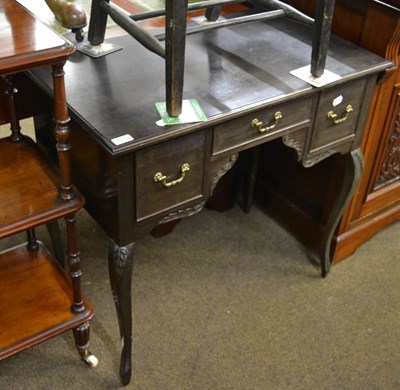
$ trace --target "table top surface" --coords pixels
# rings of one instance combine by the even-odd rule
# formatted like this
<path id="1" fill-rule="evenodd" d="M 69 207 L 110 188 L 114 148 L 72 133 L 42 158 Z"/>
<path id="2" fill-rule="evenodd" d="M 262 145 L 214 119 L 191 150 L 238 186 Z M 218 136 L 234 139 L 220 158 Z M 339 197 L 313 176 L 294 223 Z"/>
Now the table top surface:
<path id="1" fill-rule="evenodd" d="M 0 0 L 0 74 L 2 75 L 48 64 L 52 64 L 64 60 L 74 52 L 74 47 L 61 36 L 45 25 L 28 11 L 14 0 Z"/>
<path id="2" fill-rule="evenodd" d="M 76 52 L 65 65 L 67 96 L 71 116 L 111 154 L 118 155 L 215 124 L 256 109 L 313 93 L 320 89 L 290 74 L 292 70 L 310 65 L 313 28 L 287 19 L 278 19 L 235 26 L 193 35 L 187 37 L 184 90 L 184 99 L 197 99 L 208 118 L 208 122 L 160 127 L 156 123 L 160 118 L 155 106 L 156 102 L 165 101 L 165 80 L 164 60 L 144 48 L 128 35 L 110 39 L 109 41 L 123 46 L 123 50 L 95 59 Z M 386 69 L 389 65 L 388 61 L 340 38 L 331 36 L 326 69 L 342 77 L 336 84 Z M 51 78 L 39 69 L 31 76 L 47 93 L 51 94 Z M 134 139 L 121 145 L 116 145 L 110 140 L 128 134 Z"/>

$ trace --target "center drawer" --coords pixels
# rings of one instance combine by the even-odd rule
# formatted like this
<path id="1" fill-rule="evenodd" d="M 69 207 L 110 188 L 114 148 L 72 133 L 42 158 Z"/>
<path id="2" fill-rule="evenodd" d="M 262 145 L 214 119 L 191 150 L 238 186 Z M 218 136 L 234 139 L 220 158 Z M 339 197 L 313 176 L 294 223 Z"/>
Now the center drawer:
<path id="1" fill-rule="evenodd" d="M 312 97 L 308 97 L 300 98 L 287 102 L 269 107 L 240 117 L 215 126 L 214 130 L 213 151 L 213 156 L 228 151 L 238 151 L 250 147 L 267 139 L 277 138 L 292 130 L 308 125 L 310 122 L 312 107 Z"/>
<path id="2" fill-rule="evenodd" d="M 137 221 L 172 210 L 196 199 L 201 199 L 203 195 L 203 187 L 205 140 L 205 132 L 201 131 L 153 146 L 137 152 L 136 157 L 136 217 Z"/>

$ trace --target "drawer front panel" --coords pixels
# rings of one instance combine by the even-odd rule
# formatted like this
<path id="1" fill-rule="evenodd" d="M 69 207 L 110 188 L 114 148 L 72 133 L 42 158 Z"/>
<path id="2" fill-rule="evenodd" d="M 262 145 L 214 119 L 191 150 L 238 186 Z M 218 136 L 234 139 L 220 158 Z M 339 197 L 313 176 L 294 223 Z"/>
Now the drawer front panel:
<path id="1" fill-rule="evenodd" d="M 143 150 L 136 153 L 136 217 L 138 221 L 169 210 L 177 206 L 202 197 L 204 166 L 205 132 L 202 131 L 154 146 Z"/>
<path id="2" fill-rule="evenodd" d="M 262 139 L 277 138 L 294 127 L 307 125 L 310 121 L 312 102 L 312 97 L 304 97 L 288 102 L 269 107 L 216 126 L 214 131 L 213 152 L 214 155 L 235 149 L 249 147 L 253 144 L 259 143 Z"/>
<path id="3" fill-rule="evenodd" d="M 310 154 L 318 149 L 328 145 L 343 141 L 347 138 L 351 138 L 355 134 L 357 121 L 359 116 L 360 108 L 363 97 L 366 84 L 366 79 L 361 79 L 321 92 L 319 105 L 310 147 Z"/>

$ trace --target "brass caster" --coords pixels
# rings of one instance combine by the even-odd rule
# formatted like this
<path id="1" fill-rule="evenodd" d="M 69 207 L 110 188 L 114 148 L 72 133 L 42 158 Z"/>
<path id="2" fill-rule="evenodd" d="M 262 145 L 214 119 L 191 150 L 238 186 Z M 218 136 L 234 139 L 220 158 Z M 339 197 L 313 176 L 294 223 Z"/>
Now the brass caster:
<path id="1" fill-rule="evenodd" d="M 89 367 L 94 368 L 98 365 L 98 360 L 94 355 L 89 352 L 88 352 L 83 355 L 82 354 L 82 358 Z"/>

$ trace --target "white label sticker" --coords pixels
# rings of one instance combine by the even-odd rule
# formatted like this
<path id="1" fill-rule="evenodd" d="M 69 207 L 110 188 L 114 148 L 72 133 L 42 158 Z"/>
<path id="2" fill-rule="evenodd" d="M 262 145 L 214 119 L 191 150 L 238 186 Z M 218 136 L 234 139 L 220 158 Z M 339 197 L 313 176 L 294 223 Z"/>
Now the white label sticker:
<path id="1" fill-rule="evenodd" d="M 342 103 L 344 98 L 342 97 L 344 96 L 340 95 L 334 99 L 332 103 L 333 107 L 335 107 L 341 103 Z"/>
<path id="2" fill-rule="evenodd" d="M 127 134 L 125 134 L 125 135 L 111 139 L 111 140 L 115 145 L 119 145 L 123 144 L 127 142 L 133 141 L 134 139 L 131 135 Z"/>
<path id="3" fill-rule="evenodd" d="M 290 71 L 290 75 L 291 74 L 312 85 L 316 87 L 321 87 L 329 84 L 341 79 L 341 76 L 329 71 L 330 70 L 325 69 L 324 74 L 319 77 L 315 77 L 311 75 L 311 65 L 306 66 Z"/>

